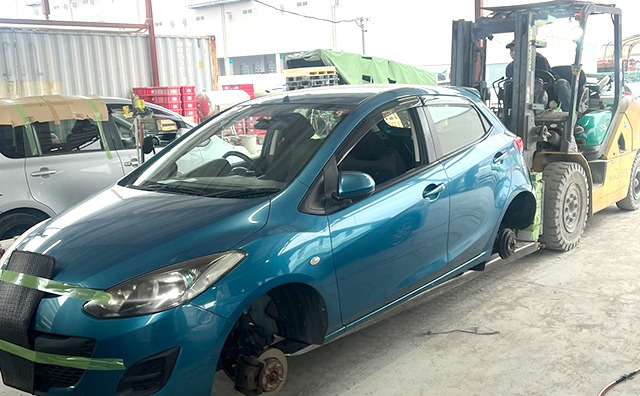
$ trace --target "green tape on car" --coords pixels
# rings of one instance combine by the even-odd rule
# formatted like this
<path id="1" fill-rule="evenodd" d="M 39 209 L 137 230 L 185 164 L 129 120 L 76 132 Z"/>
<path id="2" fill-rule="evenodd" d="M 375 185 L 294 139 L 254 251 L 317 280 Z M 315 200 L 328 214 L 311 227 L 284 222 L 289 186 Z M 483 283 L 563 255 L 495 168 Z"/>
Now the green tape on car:
<path id="1" fill-rule="evenodd" d="M 109 148 L 103 129 L 101 116 L 97 107 L 93 101 L 89 99 L 86 99 L 88 103 L 92 109 L 94 113 L 99 131 L 100 137 L 106 153 L 108 160 L 114 159 Z"/>
<path id="2" fill-rule="evenodd" d="M 540 235 L 542 230 L 542 215 L 543 193 L 544 182 L 542 178 L 542 173 L 532 172 L 531 175 L 531 180 L 534 191 L 536 202 L 536 210 L 533 223 L 528 227 L 518 233 L 519 238 L 530 241 L 538 241 Z"/>
<path id="3" fill-rule="evenodd" d="M 27 115 L 23 108 L 18 104 L 14 104 L 14 106 L 18 112 L 23 121 L 26 135 L 28 140 L 32 156 L 37 156 L 38 154 L 37 148 L 33 134 L 33 133 L 30 127 L 31 124 Z"/>
<path id="4" fill-rule="evenodd" d="M 87 301 L 91 301 L 105 306 L 109 301 L 112 296 L 108 293 L 75 286 L 47 279 L 11 271 L 7 270 L 0 270 L 0 281 L 52 294 Z"/>
<path id="5" fill-rule="evenodd" d="M 102 371 L 121 371 L 126 369 L 122 359 L 90 358 L 59 355 L 35 351 L 13 344 L 0 339 L 0 350 L 30 361 L 35 363 L 60 366 L 85 370 Z"/>

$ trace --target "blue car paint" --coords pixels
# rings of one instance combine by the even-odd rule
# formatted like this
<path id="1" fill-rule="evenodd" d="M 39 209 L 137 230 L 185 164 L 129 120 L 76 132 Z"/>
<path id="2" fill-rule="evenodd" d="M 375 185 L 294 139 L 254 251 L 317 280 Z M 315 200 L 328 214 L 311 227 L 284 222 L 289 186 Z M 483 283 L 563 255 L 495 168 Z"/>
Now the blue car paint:
<path id="1" fill-rule="evenodd" d="M 504 132 L 493 129 L 484 140 L 468 149 L 463 156 L 458 156 L 442 162 L 451 186 L 451 212 L 448 251 L 450 265 L 457 266 L 481 255 L 484 251 L 488 241 L 496 236 L 492 233 L 494 224 L 499 223 L 500 210 L 505 203 L 503 189 L 508 190 L 510 186 L 508 173 L 500 167 L 495 167 L 493 161 L 495 156 L 509 151 L 514 146 L 508 143 L 503 137 Z M 469 167 L 469 163 L 475 164 Z"/>
<path id="2" fill-rule="evenodd" d="M 22 249 L 51 255 L 56 258 L 55 280 L 96 289 L 105 289 L 136 276 L 169 265 L 227 250 L 264 226 L 267 222 L 269 197 L 253 200 L 206 199 L 202 197 L 156 193 L 114 186 L 64 213 L 49 222 L 35 234 L 26 239 Z"/>
<path id="3" fill-rule="evenodd" d="M 35 329 L 47 333 L 78 337 L 93 338 L 98 340 L 93 354 L 93 358 L 118 358 L 123 359 L 125 366 L 129 367 L 138 361 L 147 357 L 178 346 L 181 348 L 173 373 L 168 382 L 156 395 L 160 396 L 185 395 L 210 395 L 213 384 L 213 374 L 216 370 L 217 358 L 225 340 L 218 335 L 228 333 L 234 323 L 191 304 L 156 314 L 134 318 L 99 320 L 82 313 L 82 301 L 60 297 L 42 299 L 36 315 Z M 46 394 L 115 395 L 117 386 L 124 371 L 85 371 L 82 378 L 74 388 L 53 388 Z"/>
<path id="4" fill-rule="evenodd" d="M 294 182 L 283 192 L 272 199 L 271 210 L 276 216 L 271 216 L 267 226 L 232 249 L 242 249 L 248 253 L 247 259 L 212 288 L 195 299 L 193 303 L 226 318 L 235 319 L 260 296 L 280 285 L 291 283 L 301 283 L 311 286 L 322 296 L 329 315 L 329 331 L 339 329 L 342 323 L 340 313 L 337 289 L 331 251 L 331 241 L 326 217 L 301 213 L 291 208 L 296 208 L 308 189 L 302 183 Z M 312 257 L 320 257 L 320 265 L 312 266 L 308 263 Z"/>
<path id="5" fill-rule="evenodd" d="M 421 170 L 411 177 L 334 215 L 324 216 L 305 214 L 295 210 L 329 159 L 355 127 L 371 112 L 383 104 L 402 97 L 432 94 L 459 96 L 455 91 L 412 88 L 401 88 L 376 94 L 366 100 L 341 123 L 294 182 L 272 198 L 241 200 L 188 197 L 133 190 L 117 186 L 83 203 L 44 225 L 22 243 L 19 249 L 49 254 L 57 259 L 55 279 L 93 288 L 106 289 L 129 278 L 184 260 L 230 249 L 243 249 L 249 254 L 246 260 L 211 288 L 186 305 L 157 314 L 125 319 L 97 320 L 82 312 L 82 302 L 63 298 L 46 298 L 40 304 L 36 317 L 36 329 L 44 332 L 97 339 L 96 358 L 121 357 L 127 365 L 175 346 L 183 347 L 170 381 L 158 394 L 209 395 L 215 366 L 223 344 L 235 320 L 257 298 L 277 286 L 293 283 L 305 284 L 317 291 L 323 299 L 328 317 L 327 340 L 426 289 L 448 279 L 488 258 L 499 222 L 510 202 L 521 192 L 531 193 L 527 170 L 518 159 L 512 136 L 498 122 L 487 140 L 500 139 L 510 154 L 499 169 L 479 168 L 471 176 L 446 160 Z M 463 229 L 460 221 L 449 228 L 450 203 L 476 189 L 491 204 L 483 208 L 483 219 L 475 229 Z M 87 372 L 73 390 L 52 389 L 47 395 L 68 391 L 75 394 L 112 395 L 121 373 Z M 446 189 L 433 203 L 422 200 L 422 193 L 429 184 L 445 183 Z M 452 233 L 466 232 L 478 240 L 466 245 L 447 247 Z M 487 157 L 471 148 L 469 155 L 484 167 Z M 452 257 L 466 247 L 471 250 L 468 260 Z M 472 97 L 481 112 L 494 122 L 496 118 Z M 380 229 L 395 233 L 396 239 L 387 237 Z M 309 265 L 312 257 L 321 259 L 318 265 Z M 411 197 L 398 198 L 404 191 L 411 191 Z M 371 291 L 364 300 L 357 292 Z M 420 263 L 408 259 L 429 257 Z M 383 205 L 391 212 L 383 212 L 377 207 Z"/>
<path id="6" fill-rule="evenodd" d="M 447 178 L 440 164 L 435 164 L 412 177 L 386 189 L 329 217 L 334 257 L 344 323 L 346 325 L 385 304 L 407 293 L 428 280 L 445 266 L 449 213 L 449 188 L 445 189 L 436 200 L 429 202 L 423 198 L 423 191 L 430 185 L 447 184 Z"/>

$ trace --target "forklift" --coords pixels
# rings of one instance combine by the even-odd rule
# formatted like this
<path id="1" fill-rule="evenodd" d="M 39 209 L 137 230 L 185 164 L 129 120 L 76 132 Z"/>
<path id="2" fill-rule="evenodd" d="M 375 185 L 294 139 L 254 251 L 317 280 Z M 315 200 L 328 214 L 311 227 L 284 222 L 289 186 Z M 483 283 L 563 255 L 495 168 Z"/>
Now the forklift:
<path id="1" fill-rule="evenodd" d="M 640 206 L 640 104 L 631 95 L 625 95 L 621 56 L 621 10 L 615 6 L 578 1 L 554 1 L 545 3 L 483 8 L 489 13 L 473 22 L 461 20 L 453 22 L 451 85 L 473 88 L 507 127 L 523 140 L 525 160 L 531 172 L 532 183 L 538 190 L 537 215 L 528 235 L 529 241 L 537 241 L 547 249 L 568 251 L 578 246 L 588 217 L 614 204 L 623 210 L 637 210 Z M 604 16 L 614 43 L 614 71 L 607 74 L 586 74 L 582 65 L 588 23 L 599 15 Z M 550 71 L 536 69 L 537 49 L 546 46 L 538 37 L 538 31 L 543 26 L 561 22 L 560 27 L 574 27 L 565 33 L 564 51 L 575 50 L 573 64 L 553 66 Z M 514 49 L 512 75 L 487 84 L 487 46 L 497 35 L 508 36 Z M 570 86 L 569 102 L 559 106 L 556 85 L 561 79 Z"/>

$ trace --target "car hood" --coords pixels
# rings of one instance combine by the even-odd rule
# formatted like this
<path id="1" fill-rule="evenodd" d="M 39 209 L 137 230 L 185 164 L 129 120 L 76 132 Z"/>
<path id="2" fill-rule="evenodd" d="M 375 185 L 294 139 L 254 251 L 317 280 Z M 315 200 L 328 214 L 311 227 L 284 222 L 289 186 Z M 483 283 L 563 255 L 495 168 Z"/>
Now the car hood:
<path id="1" fill-rule="evenodd" d="M 119 283 L 145 273 L 194 258 L 228 250 L 264 226 L 268 217 L 270 202 L 269 197 L 248 200 L 211 198 L 142 191 L 116 186 L 83 202 L 44 224 L 28 236 L 17 248 L 22 250 L 45 254 L 56 259 L 53 280 L 96 289 L 107 289 Z"/>

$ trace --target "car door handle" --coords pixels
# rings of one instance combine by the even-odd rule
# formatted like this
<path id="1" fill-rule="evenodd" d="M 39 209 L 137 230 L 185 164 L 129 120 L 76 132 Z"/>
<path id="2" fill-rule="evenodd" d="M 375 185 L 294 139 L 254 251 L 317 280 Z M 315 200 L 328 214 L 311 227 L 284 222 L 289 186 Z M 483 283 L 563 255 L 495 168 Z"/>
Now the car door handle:
<path id="1" fill-rule="evenodd" d="M 507 152 L 499 152 L 494 156 L 493 163 L 496 164 L 500 164 L 507 158 L 508 154 Z"/>
<path id="2" fill-rule="evenodd" d="M 139 164 L 137 158 L 134 158 L 129 161 L 125 162 L 124 161 L 124 166 L 126 166 L 137 167 Z"/>
<path id="3" fill-rule="evenodd" d="M 424 189 L 422 194 L 424 199 L 428 201 L 432 202 L 438 199 L 440 194 L 444 191 L 446 187 L 445 184 L 440 183 L 442 184 L 434 185 L 436 184 L 431 184 Z"/>
<path id="4" fill-rule="evenodd" d="M 31 176 L 36 177 L 47 177 L 51 175 L 55 174 L 58 172 L 55 170 L 44 167 L 39 170 L 40 171 L 35 171 L 31 173 Z"/>

